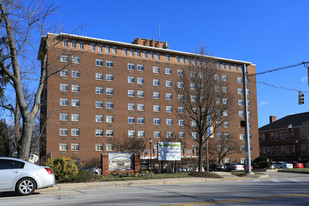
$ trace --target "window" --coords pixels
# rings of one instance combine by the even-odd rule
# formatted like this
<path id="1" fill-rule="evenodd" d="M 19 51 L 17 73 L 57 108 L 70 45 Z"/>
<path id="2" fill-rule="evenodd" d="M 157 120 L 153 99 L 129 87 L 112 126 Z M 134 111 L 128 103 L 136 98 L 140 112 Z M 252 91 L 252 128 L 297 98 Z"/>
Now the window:
<path id="1" fill-rule="evenodd" d="M 95 51 L 95 44 L 93 43 L 91 43 L 90 49 L 91 51 Z"/>
<path id="2" fill-rule="evenodd" d="M 176 63 L 179 63 L 179 56 L 176 56 L 175 59 Z"/>
<path id="3" fill-rule="evenodd" d="M 96 87 L 96 94 L 103 94 L 103 87 Z"/>
<path id="4" fill-rule="evenodd" d="M 160 54 L 158 53 L 156 53 L 156 59 L 159 60 L 160 60 Z"/>
<path id="5" fill-rule="evenodd" d="M 110 53 L 110 47 L 107 45 L 105 48 L 105 52 L 108 53 Z"/>
<path id="6" fill-rule="evenodd" d="M 238 88 L 238 94 L 243 94 L 243 89 L 242 88 Z"/>
<path id="7" fill-rule="evenodd" d="M 79 144 L 77 143 L 72 143 L 71 146 L 71 150 L 74 151 L 79 151 Z"/>
<path id="8" fill-rule="evenodd" d="M 96 122 L 101 122 L 102 124 L 103 120 L 103 115 L 96 115 Z"/>
<path id="9" fill-rule="evenodd" d="M 156 112 L 160 112 L 160 105 L 153 105 L 153 111 Z"/>
<path id="10" fill-rule="evenodd" d="M 160 80 L 158 79 L 153 79 L 153 85 L 155 86 L 159 86 L 160 84 Z"/>
<path id="11" fill-rule="evenodd" d="M 106 130 L 106 137 L 113 137 L 114 135 L 114 130 Z"/>
<path id="12" fill-rule="evenodd" d="M 178 126 L 184 126 L 184 119 L 179 119 L 178 122 Z"/>
<path id="13" fill-rule="evenodd" d="M 135 134 L 135 130 L 128 130 L 128 137 L 135 137 L 136 135 Z"/>
<path id="14" fill-rule="evenodd" d="M 180 94 L 178 94 L 178 99 L 179 101 L 183 101 L 184 99 L 184 95 Z"/>
<path id="15" fill-rule="evenodd" d="M 103 46 L 102 45 L 98 45 L 98 52 L 102 52 L 103 50 Z"/>
<path id="16" fill-rule="evenodd" d="M 114 104 L 113 101 L 107 101 L 106 104 L 106 109 L 113 109 L 114 108 Z"/>
<path id="17" fill-rule="evenodd" d="M 72 77 L 75 78 L 79 78 L 80 76 L 80 71 L 78 70 L 72 70 Z"/>
<path id="18" fill-rule="evenodd" d="M 68 98 L 60 98 L 60 106 L 68 106 Z"/>
<path id="19" fill-rule="evenodd" d="M 128 90 L 128 96 L 130 97 L 134 97 L 135 95 L 135 91 L 133 90 Z"/>
<path id="20" fill-rule="evenodd" d="M 117 47 L 113 47 L 113 54 L 117 54 Z"/>
<path id="21" fill-rule="evenodd" d="M 106 63 L 106 67 L 113 67 L 113 61 L 109 60 L 107 60 Z"/>
<path id="22" fill-rule="evenodd" d="M 181 63 L 185 63 L 185 58 L 183 57 L 181 57 Z"/>
<path id="23" fill-rule="evenodd" d="M 178 133 L 179 137 L 180 138 L 182 139 L 185 138 L 185 133 L 183 132 L 180 132 Z"/>
<path id="24" fill-rule="evenodd" d="M 123 55 L 127 55 L 127 48 L 123 48 Z"/>
<path id="25" fill-rule="evenodd" d="M 238 100 L 238 105 L 243 106 L 244 103 L 243 100 Z"/>
<path id="26" fill-rule="evenodd" d="M 133 76 L 128 76 L 128 83 L 135 83 L 135 77 Z"/>
<path id="27" fill-rule="evenodd" d="M 59 135 L 62 136 L 68 136 L 68 128 L 59 128 Z"/>
<path id="28" fill-rule="evenodd" d="M 95 144 L 95 151 L 103 151 L 103 144 Z"/>
<path id="29" fill-rule="evenodd" d="M 142 65 L 138 64 L 137 67 L 137 71 L 144 71 L 144 65 Z"/>
<path id="30" fill-rule="evenodd" d="M 154 138 L 160 138 L 160 131 L 154 131 Z"/>
<path id="31" fill-rule="evenodd" d="M 136 56 L 139 57 L 141 56 L 141 53 L 138 49 L 136 52 Z"/>
<path id="32" fill-rule="evenodd" d="M 154 125 L 160 125 L 160 118 L 153 118 L 153 121 Z"/>
<path id="33" fill-rule="evenodd" d="M 80 57 L 78 56 L 72 56 L 72 62 L 76 64 L 79 64 L 80 62 Z"/>
<path id="34" fill-rule="evenodd" d="M 168 61 L 169 63 L 170 59 L 170 55 L 166 54 L 166 61 Z"/>
<path id="35" fill-rule="evenodd" d="M 179 76 L 183 76 L 183 69 L 178 69 L 177 72 L 178 77 Z"/>
<path id="36" fill-rule="evenodd" d="M 145 137 L 145 131 L 141 130 L 139 131 L 138 132 L 138 137 L 142 138 Z"/>
<path id="37" fill-rule="evenodd" d="M 178 113 L 184 113 L 184 107 L 178 107 Z"/>
<path id="38" fill-rule="evenodd" d="M 114 79 L 114 78 L 113 74 L 106 74 L 106 81 L 113 81 Z"/>
<path id="39" fill-rule="evenodd" d="M 74 107 L 79 107 L 80 105 L 80 100 L 78 99 L 71 99 L 71 106 Z"/>
<path id="40" fill-rule="evenodd" d="M 221 137 L 222 139 L 222 133 L 216 133 L 216 138 L 220 139 Z"/>
<path id="41" fill-rule="evenodd" d="M 103 108 L 103 101 L 96 101 L 96 108 Z"/>
<path id="42" fill-rule="evenodd" d="M 103 67 L 103 59 L 96 59 L 96 66 L 100 66 Z"/>
<path id="43" fill-rule="evenodd" d="M 96 73 L 96 80 L 103 80 L 103 73 Z"/>
<path id="44" fill-rule="evenodd" d="M 152 59 L 154 58 L 154 56 L 153 52 L 150 52 L 150 54 L 149 58 Z"/>
<path id="45" fill-rule="evenodd" d="M 147 51 L 143 51 L 143 58 L 147 58 Z"/>
<path id="46" fill-rule="evenodd" d="M 224 121 L 224 125 L 223 123 L 224 128 L 228 128 L 229 126 L 229 122 L 228 121 Z"/>
<path id="47" fill-rule="evenodd" d="M 138 90 L 137 93 L 137 97 L 142 98 L 144 98 L 144 91 L 142 91 Z"/>
<path id="48" fill-rule="evenodd" d="M 80 49 L 84 49 L 84 43 L 83 42 L 79 42 L 79 47 Z"/>
<path id="49" fill-rule="evenodd" d="M 222 91 L 223 93 L 227 93 L 228 89 L 227 87 L 222 87 Z"/>
<path id="50" fill-rule="evenodd" d="M 69 58 L 68 55 L 61 55 L 60 57 L 60 61 L 63 62 L 68 62 Z"/>
<path id="51" fill-rule="evenodd" d="M 68 77 L 68 69 L 62 69 L 60 72 L 60 76 L 64 77 Z"/>
<path id="52" fill-rule="evenodd" d="M 72 85 L 72 92 L 80 92 L 80 85 Z"/>
<path id="53" fill-rule="evenodd" d="M 160 99 L 160 93 L 158 92 L 153 92 L 153 98 L 156 99 Z"/>
<path id="54" fill-rule="evenodd" d="M 237 77 L 237 83 L 242 83 L 242 77 Z"/>
<path id="55" fill-rule="evenodd" d="M 71 114 L 71 121 L 80 121 L 80 114 Z"/>
<path id="56" fill-rule="evenodd" d="M 183 88 L 183 82 L 178 82 L 178 88 Z"/>
<path id="57" fill-rule="evenodd" d="M 228 116 L 228 110 L 224 110 L 222 114 L 224 115 L 222 116 Z"/>
<path id="58" fill-rule="evenodd" d="M 106 144 L 106 151 L 113 151 L 113 144 Z"/>
<path id="59" fill-rule="evenodd" d="M 98 137 L 103 137 L 104 131 L 103 129 L 96 129 L 95 132 L 95 136 Z"/>
<path id="60" fill-rule="evenodd" d="M 222 101 L 223 104 L 227 104 L 228 103 L 228 99 L 227 98 L 223 98 Z"/>
<path id="61" fill-rule="evenodd" d="M 80 129 L 78 128 L 71 128 L 71 136 L 80 136 Z"/>
<path id="62" fill-rule="evenodd" d="M 153 73 L 159 73 L 159 67 L 155 66 L 153 66 Z"/>
<path id="63" fill-rule="evenodd" d="M 107 116 L 106 117 L 106 123 L 113 123 L 114 121 L 114 117 L 109 115 Z"/>
<path id="64" fill-rule="evenodd" d="M 173 138 L 173 132 L 169 131 L 167 131 L 166 136 L 168 138 Z"/>
<path id="65" fill-rule="evenodd" d="M 166 93 L 166 100 L 172 100 L 172 93 Z"/>
<path id="66" fill-rule="evenodd" d="M 138 117 L 138 124 L 144 124 L 145 122 L 145 118 L 143 117 Z"/>
<path id="67" fill-rule="evenodd" d="M 172 87 L 172 81 L 170 80 L 166 80 L 165 84 L 166 82 L 166 87 Z"/>
<path id="68" fill-rule="evenodd" d="M 74 48 L 76 48 L 76 41 L 72 41 L 71 43 L 71 47 Z"/>
<path id="69" fill-rule="evenodd" d="M 66 39 L 64 40 L 63 41 L 63 45 L 64 47 L 68 47 L 68 40 Z"/>
<path id="70" fill-rule="evenodd" d="M 113 95 L 113 88 L 106 88 L 106 95 Z"/>
<path id="71" fill-rule="evenodd" d="M 128 117 L 128 124 L 135 124 L 135 117 Z"/>
<path id="72" fill-rule="evenodd" d="M 166 106 L 166 111 L 167 113 L 171 113 L 172 111 L 172 106 Z"/>
<path id="73" fill-rule="evenodd" d="M 224 133 L 224 137 L 225 139 L 229 139 L 229 133 Z"/>
<path id="74" fill-rule="evenodd" d="M 68 121 L 68 113 L 60 113 L 60 121 Z"/>
<path id="75" fill-rule="evenodd" d="M 227 75 L 222 75 L 222 81 L 227 81 L 228 79 Z"/>
<path id="76" fill-rule="evenodd" d="M 134 56 L 134 50 L 132 49 L 130 49 L 130 56 Z"/>
<path id="77" fill-rule="evenodd" d="M 145 107 L 144 104 L 137 104 L 137 110 L 140 111 L 144 111 Z"/>
<path id="78" fill-rule="evenodd" d="M 142 77 L 137 77 L 137 84 L 144 84 L 144 78 Z"/>
<path id="79" fill-rule="evenodd" d="M 192 132 L 191 135 L 193 139 L 197 139 L 198 134 L 196 133 L 198 132 Z"/>
<path id="80" fill-rule="evenodd" d="M 191 95 L 191 102 L 196 102 L 196 96 L 195 95 Z"/>
<path id="81" fill-rule="evenodd" d="M 134 64 L 130 63 L 128 63 L 128 70 L 134 70 Z"/>
<path id="82" fill-rule="evenodd" d="M 239 134 L 239 138 L 240 140 L 244 140 L 245 139 L 245 135 L 243 134 Z"/>
<path id="83" fill-rule="evenodd" d="M 128 103 L 128 110 L 135 110 L 135 104 L 133 103 Z"/>
<path id="84" fill-rule="evenodd" d="M 68 144 L 66 143 L 60 143 L 59 146 L 59 151 L 68 151 Z"/>

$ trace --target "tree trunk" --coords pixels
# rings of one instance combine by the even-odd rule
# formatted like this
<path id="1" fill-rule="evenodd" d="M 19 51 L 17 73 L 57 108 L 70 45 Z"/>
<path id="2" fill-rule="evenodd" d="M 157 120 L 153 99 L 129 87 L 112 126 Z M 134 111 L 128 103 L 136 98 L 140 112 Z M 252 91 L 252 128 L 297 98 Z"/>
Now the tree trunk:
<path id="1" fill-rule="evenodd" d="M 28 160 L 30 151 L 31 143 L 32 136 L 34 124 L 34 119 L 31 115 L 31 113 L 28 113 L 26 117 L 23 117 L 23 118 L 22 137 L 19 142 L 19 158 L 26 160 Z"/>
<path id="2" fill-rule="evenodd" d="M 202 159 L 203 160 L 202 152 L 202 148 L 203 144 L 202 137 L 200 137 L 199 145 L 198 156 L 199 156 L 198 159 L 198 171 L 201 172 L 202 172 L 203 163 Z"/>

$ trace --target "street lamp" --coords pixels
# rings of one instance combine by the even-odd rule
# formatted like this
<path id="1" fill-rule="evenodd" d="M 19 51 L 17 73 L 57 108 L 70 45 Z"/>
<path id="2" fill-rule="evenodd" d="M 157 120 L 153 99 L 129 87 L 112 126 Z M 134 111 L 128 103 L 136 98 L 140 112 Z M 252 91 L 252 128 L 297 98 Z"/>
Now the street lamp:
<path id="1" fill-rule="evenodd" d="M 152 147 L 151 147 L 151 144 L 152 144 L 152 139 L 151 138 L 149 138 L 149 144 L 150 144 L 150 161 L 152 160 Z M 150 164 L 151 167 L 151 164 Z M 150 163 L 152 163 L 150 162 Z"/>

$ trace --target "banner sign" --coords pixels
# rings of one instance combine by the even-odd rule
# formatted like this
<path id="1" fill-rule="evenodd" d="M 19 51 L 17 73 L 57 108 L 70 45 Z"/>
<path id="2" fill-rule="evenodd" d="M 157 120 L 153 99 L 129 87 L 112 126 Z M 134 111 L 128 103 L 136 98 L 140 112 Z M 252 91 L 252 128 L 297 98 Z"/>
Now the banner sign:
<path id="1" fill-rule="evenodd" d="M 158 160 L 166 160 L 170 161 L 181 160 L 181 142 L 158 142 Z"/>
<path id="2" fill-rule="evenodd" d="M 109 154 L 109 170 L 129 170 L 133 169 L 133 153 L 124 153 L 112 152 L 110 153 Z"/>

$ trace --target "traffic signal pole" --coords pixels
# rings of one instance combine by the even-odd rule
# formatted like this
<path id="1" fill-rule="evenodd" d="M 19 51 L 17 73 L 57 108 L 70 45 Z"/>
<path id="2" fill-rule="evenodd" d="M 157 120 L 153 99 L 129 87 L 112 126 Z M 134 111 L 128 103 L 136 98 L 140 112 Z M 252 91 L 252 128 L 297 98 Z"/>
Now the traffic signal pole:
<path id="1" fill-rule="evenodd" d="M 250 174 L 251 172 L 252 174 L 251 167 L 251 159 L 250 142 L 249 128 L 248 113 L 248 108 L 247 87 L 247 77 L 248 73 L 247 70 L 247 66 L 248 65 L 244 64 L 243 73 L 243 82 L 244 104 L 245 122 L 246 123 L 245 128 L 246 149 L 246 156 L 247 160 L 246 164 L 247 168 L 246 167 L 246 172 Z"/>

